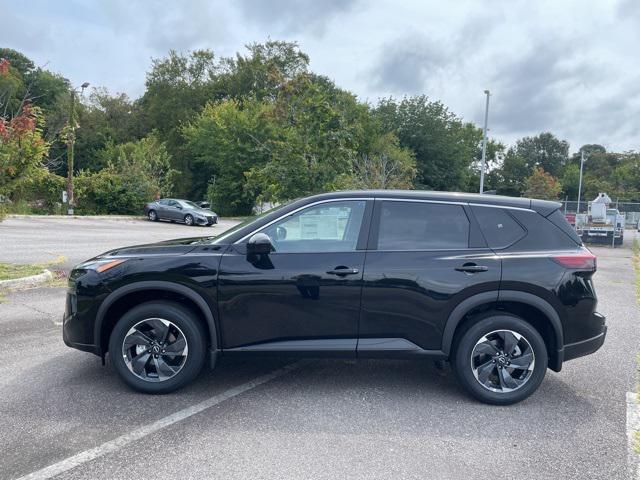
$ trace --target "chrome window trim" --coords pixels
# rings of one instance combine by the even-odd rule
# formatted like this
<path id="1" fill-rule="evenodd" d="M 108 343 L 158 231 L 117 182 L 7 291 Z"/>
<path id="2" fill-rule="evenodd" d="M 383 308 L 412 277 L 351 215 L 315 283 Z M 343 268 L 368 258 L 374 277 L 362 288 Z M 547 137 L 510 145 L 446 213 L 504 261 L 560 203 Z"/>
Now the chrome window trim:
<path id="1" fill-rule="evenodd" d="M 253 235 L 262 231 L 275 223 L 300 211 L 320 204 L 329 203 L 351 201 L 372 201 L 376 198 L 368 197 L 355 197 L 351 198 L 340 198 L 320 200 L 309 204 L 304 205 L 281 216 L 254 230 L 233 243 L 235 245 L 240 244 Z M 335 251 L 330 253 L 336 253 Z"/>
<path id="2" fill-rule="evenodd" d="M 396 197 L 352 197 L 350 198 L 337 198 L 320 200 L 300 207 L 271 221 L 259 228 L 252 231 L 233 243 L 235 245 L 244 243 L 251 236 L 262 231 L 275 223 L 304 209 L 325 203 L 352 201 L 382 201 L 405 202 L 441 204 L 465 206 L 465 205 L 472 206 L 523 211 L 536 213 L 531 209 L 504 205 L 497 205 L 471 202 L 423 199 L 406 198 Z M 450 249 L 440 249 L 438 250 L 413 250 L 416 251 L 450 251 Z M 409 251 L 407 250 L 370 250 L 373 251 Z M 465 250 L 472 250 L 470 247 Z M 335 254 L 340 252 L 331 252 Z"/>
<path id="3" fill-rule="evenodd" d="M 536 213 L 535 210 L 528 208 L 509 206 L 505 206 L 492 204 L 472 203 L 468 203 L 469 206 L 481 207 L 492 208 L 506 209 L 511 210 L 524 211 L 534 213 Z"/>

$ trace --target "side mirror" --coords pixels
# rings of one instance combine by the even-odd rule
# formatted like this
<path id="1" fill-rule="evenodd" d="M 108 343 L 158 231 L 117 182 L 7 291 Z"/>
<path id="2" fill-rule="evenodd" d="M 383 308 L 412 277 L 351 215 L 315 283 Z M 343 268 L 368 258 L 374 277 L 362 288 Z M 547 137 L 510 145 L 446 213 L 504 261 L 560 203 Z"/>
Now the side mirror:
<path id="1" fill-rule="evenodd" d="M 263 233 L 255 233 L 249 240 L 247 244 L 247 255 L 261 255 L 268 254 L 275 250 L 273 245 L 269 236 Z"/>

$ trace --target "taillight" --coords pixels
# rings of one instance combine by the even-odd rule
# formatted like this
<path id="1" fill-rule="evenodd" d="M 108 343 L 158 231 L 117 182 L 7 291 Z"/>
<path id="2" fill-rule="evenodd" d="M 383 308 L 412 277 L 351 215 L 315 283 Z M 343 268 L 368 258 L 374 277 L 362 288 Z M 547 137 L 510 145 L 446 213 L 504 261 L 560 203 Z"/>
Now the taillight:
<path id="1" fill-rule="evenodd" d="M 587 270 L 596 271 L 597 265 L 596 256 L 587 250 L 577 252 L 574 254 L 567 254 L 555 255 L 551 257 L 552 260 L 566 268 L 570 269 Z"/>

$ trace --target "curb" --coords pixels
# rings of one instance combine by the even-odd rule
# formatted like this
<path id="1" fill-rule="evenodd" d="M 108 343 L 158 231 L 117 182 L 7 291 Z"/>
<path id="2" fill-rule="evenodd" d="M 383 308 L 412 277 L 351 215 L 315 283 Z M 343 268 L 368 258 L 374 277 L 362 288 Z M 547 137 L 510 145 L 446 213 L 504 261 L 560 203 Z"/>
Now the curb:
<path id="1" fill-rule="evenodd" d="M 632 392 L 627 392 L 626 396 L 627 412 L 627 419 L 626 426 L 628 445 L 628 468 L 629 478 L 635 480 L 640 480 L 640 454 L 637 453 L 635 449 L 636 445 L 636 439 L 635 432 L 640 430 L 640 405 L 638 395 Z"/>
<path id="2" fill-rule="evenodd" d="M 46 282 L 53 279 L 53 275 L 51 271 L 46 269 L 41 273 L 36 275 L 14 279 L 0 281 L 0 291 L 5 290 L 13 290 L 23 288 L 33 287 Z"/>

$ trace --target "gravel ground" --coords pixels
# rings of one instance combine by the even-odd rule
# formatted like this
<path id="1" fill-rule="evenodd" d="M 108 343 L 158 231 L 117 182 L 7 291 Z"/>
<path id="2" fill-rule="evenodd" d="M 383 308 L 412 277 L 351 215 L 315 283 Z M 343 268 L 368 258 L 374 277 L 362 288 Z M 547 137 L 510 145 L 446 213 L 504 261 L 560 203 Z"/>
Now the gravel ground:
<path id="1" fill-rule="evenodd" d="M 594 248 L 600 269 L 595 277 L 600 311 L 608 317 L 609 333 L 605 345 L 598 353 L 566 363 L 561 373 L 549 372 L 539 391 L 524 402 L 510 407 L 493 407 L 477 403 L 464 394 L 449 371 L 439 371 L 430 362 L 387 360 L 307 360 L 287 373 L 181 421 L 61 474 L 58 478 L 78 479 L 163 478 L 292 478 L 296 479 L 377 478 L 453 479 L 489 477 L 510 478 L 628 479 L 625 393 L 634 389 L 635 354 L 640 347 L 639 311 L 636 305 L 634 277 L 628 248 Z M 101 367 L 99 358 L 66 348 L 62 342 L 59 322 L 64 302 L 64 288 L 42 288 L 8 294 L 0 305 L 0 456 L 0 479 L 17 478 L 134 431 L 168 415 L 249 382 L 288 363 L 284 360 L 246 361 L 223 359 L 214 372 L 204 372 L 194 384 L 179 392 L 162 396 L 146 396 L 134 393 L 121 384 L 110 367 Z M 212 232 L 168 224 L 126 223 L 126 228 L 106 222 L 89 222 L 78 241 L 64 241 L 69 224 L 38 220 L 31 236 L 16 247 L 17 237 L 7 242 L 4 234 L 22 223 L 12 219 L 0 225 L 0 261 L 18 260 L 5 250 L 8 245 L 18 255 L 22 262 L 40 261 L 40 251 L 69 255 L 71 264 L 119 244 L 140 243 L 167 238 Z"/>

